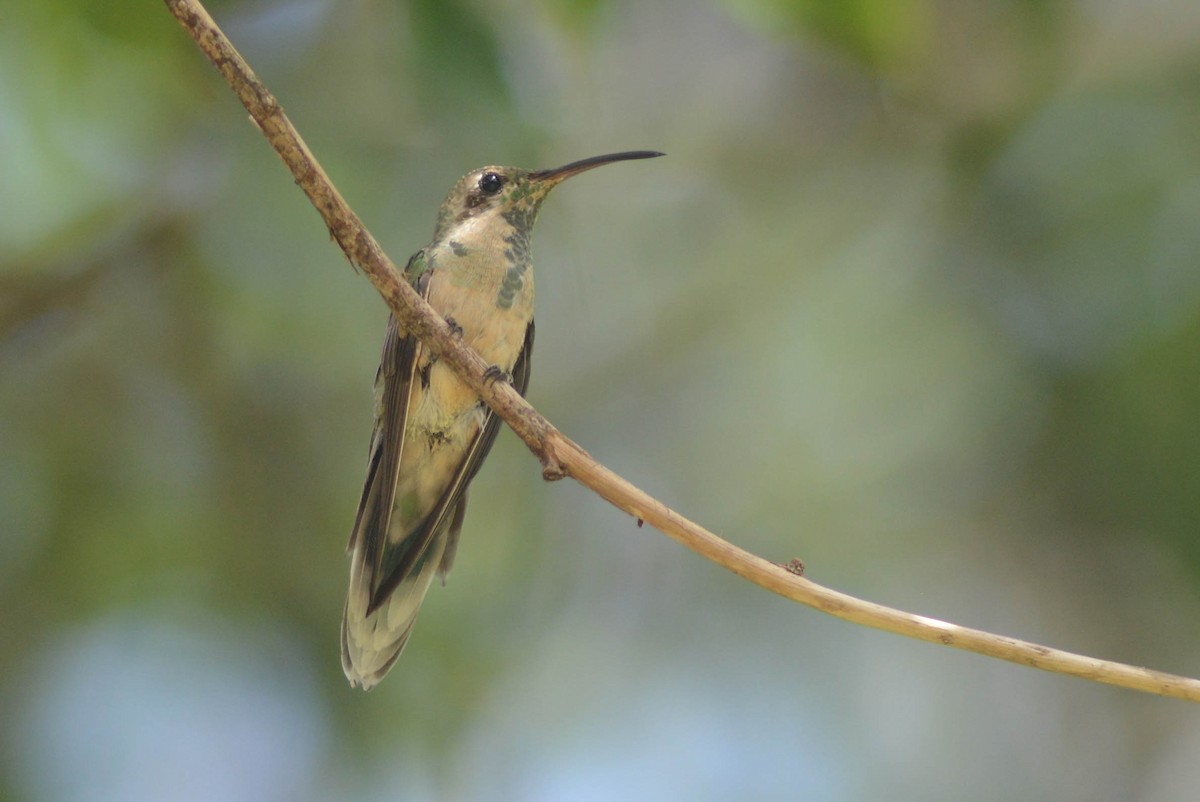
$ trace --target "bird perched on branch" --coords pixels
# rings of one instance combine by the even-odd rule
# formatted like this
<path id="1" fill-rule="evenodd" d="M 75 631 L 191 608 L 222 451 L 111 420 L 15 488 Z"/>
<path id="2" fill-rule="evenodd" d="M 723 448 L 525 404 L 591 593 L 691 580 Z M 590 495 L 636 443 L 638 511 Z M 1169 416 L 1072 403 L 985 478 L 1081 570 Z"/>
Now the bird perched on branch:
<path id="1" fill-rule="evenodd" d="M 473 390 L 414 337 L 401 332 L 394 317 L 389 317 L 375 386 L 376 400 L 367 476 L 348 547 L 351 557 L 350 583 L 342 623 L 342 664 L 350 684 L 369 689 L 384 677 L 402 651 L 412 631 L 421 603 L 435 575 L 444 579 L 452 565 L 465 513 L 468 486 L 491 447 L 501 422 Z M 522 395 L 527 388 L 534 335 L 534 287 L 529 238 L 541 205 L 551 189 L 570 176 L 612 162 L 661 156 L 658 152 L 632 151 L 589 158 L 554 169 L 533 171 L 495 166 L 475 170 L 458 181 L 440 207 L 433 242 L 409 258 L 406 279 L 490 366 L 489 378 L 510 380 Z"/>

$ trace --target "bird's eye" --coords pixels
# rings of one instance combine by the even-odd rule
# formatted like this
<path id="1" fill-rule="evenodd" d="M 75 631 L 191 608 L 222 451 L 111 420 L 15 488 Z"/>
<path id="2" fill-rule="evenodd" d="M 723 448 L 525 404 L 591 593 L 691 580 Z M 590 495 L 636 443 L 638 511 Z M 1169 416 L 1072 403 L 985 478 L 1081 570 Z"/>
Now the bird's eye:
<path id="1" fill-rule="evenodd" d="M 484 194 L 493 195 L 500 191 L 503 186 L 505 181 L 503 176 L 494 172 L 486 172 L 480 178 L 478 184 L 479 188 Z"/>

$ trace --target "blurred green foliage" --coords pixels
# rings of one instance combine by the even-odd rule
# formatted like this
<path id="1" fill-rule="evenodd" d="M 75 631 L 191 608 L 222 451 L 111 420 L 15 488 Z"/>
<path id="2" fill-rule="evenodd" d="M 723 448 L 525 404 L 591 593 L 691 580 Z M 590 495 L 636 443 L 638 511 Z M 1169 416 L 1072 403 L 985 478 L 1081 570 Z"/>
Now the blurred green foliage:
<path id="1" fill-rule="evenodd" d="M 784 31 L 790 34 L 810 37 L 862 61 L 870 67 L 886 71 L 912 64 L 930 51 L 934 19 L 931 3 L 924 0 L 850 0 L 838 4 L 818 0 L 734 0 L 728 3 L 731 10 L 767 31 Z"/>
<path id="2" fill-rule="evenodd" d="M 1183 0 L 1138 7 L 1084 2 L 732 0 L 716 3 L 214 1 L 210 10 L 288 110 L 337 184 L 398 262 L 429 239 L 437 204 L 458 175 L 487 162 L 544 167 L 611 150 L 661 148 L 670 158 L 593 173 L 555 192 L 534 236 L 540 310 L 530 400 L 604 462 L 683 512 L 770 559 L 803 558 L 815 580 L 919 612 L 1093 654 L 1195 675 L 1200 549 L 1200 174 L 1200 12 Z M 942 652 L 823 620 L 725 576 L 571 485 L 545 486 L 523 446 L 505 434 L 476 483 L 455 574 L 431 595 L 408 651 L 379 691 L 350 693 L 337 665 L 337 626 L 347 567 L 342 553 L 364 472 L 374 370 L 385 315 L 217 76 L 165 10 L 155 3 L 48 0 L 4 7 L 0 39 L 0 789 L 0 799 L 601 798 L 1180 799 L 1200 781 L 1190 747 L 1200 733 L 1190 708 Z"/>

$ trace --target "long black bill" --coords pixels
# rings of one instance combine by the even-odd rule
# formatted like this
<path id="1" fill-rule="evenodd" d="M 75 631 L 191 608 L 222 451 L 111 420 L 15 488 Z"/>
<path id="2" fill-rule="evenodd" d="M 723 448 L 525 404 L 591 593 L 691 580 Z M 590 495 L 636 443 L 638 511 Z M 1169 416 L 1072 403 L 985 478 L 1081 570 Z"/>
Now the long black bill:
<path id="1" fill-rule="evenodd" d="M 552 181 L 556 182 L 590 169 L 615 162 L 627 160 L 655 158 L 666 154 L 653 151 L 630 151 L 591 157 L 573 162 L 557 168 L 535 171 L 529 174 L 529 178 L 535 181 Z"/>

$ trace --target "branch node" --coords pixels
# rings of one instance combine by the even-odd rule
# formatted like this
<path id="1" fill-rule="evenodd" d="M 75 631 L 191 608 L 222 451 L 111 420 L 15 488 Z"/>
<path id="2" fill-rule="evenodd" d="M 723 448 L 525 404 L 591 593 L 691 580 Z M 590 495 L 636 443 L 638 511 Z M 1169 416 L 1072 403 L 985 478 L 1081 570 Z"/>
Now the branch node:
<path id="1" fill-rule="evenodd" d="M 558 481 L 568 477 L 569 473 L 568 469 L 547 449 L 547 453 L 540 458 L 543 467 L 542 474 L 544 481 L 551 482 Z"/>
<path id="2" fill-rule="evenodd" d="M 790 573 L 799 576 L 803 576 L 806 568 L 805 564 L 800 558 L 794 558 L 780 566 Z"/>

